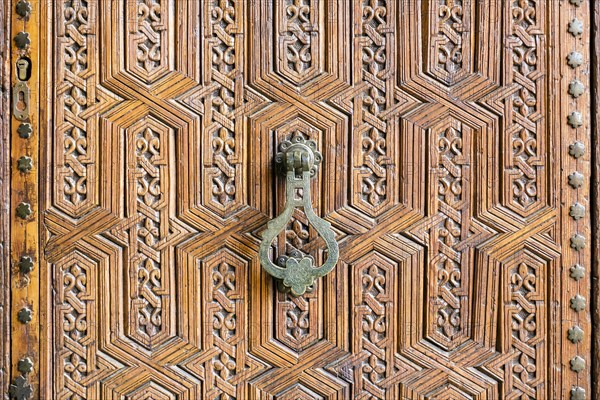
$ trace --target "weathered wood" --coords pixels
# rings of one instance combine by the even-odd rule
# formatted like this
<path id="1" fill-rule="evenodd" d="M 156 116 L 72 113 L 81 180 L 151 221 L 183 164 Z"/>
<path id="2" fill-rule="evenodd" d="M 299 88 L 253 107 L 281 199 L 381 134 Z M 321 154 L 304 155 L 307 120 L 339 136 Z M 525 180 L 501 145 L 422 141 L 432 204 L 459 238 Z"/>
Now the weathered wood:
<path id="1" fill-rule="evenodd" d="M 10 2 L 3 2 L 0 6 L 0 136 L 0 261 L 0 339 L 0 388 L 0 393 L 7 393 L 10 379 L 10 373 L 6 367 L 10 364 L 10 227 L 9 199 L 10 195 L 10 171 L 9 167 L 10 153 L 10 45 Z"/>
<path id="2" fill-rule="evenodd" d="M 592 147 L 593 151 L 591 155 L 592 169 L 591 198 L 593 202 L 591 211 L 592 231 L 593 235 L 591 265 L 592 270 L 591 279 L 592 292 L 591 299 L 592 337 L 591 349 L 592 369 L 591 373 L 592 389 L 591 398 L 600 398 L 600 115 L 597 111 L 600 104 L 600 72 L 597 68 L 600 64 L 600 2 L 593 2 L 592 17 L 592 28 L 591 37 L 594 38 L 591 48 L 592 56 L 590 69 L 592 93 L 591 99 L 592 133 Z"/>
<path id="3" fill-rule="evenodd" d="M 266 1 L 56 0 L 36 3 L 39 29 L 31 28 L 39 50 L 39 141 L 39 206 L 32 224 L 39 227 L 39 247 L 29 231 L 26 240 L 40 253 L 40 289 L 34 300 L 42 332 L 33 382 L 36 397 L 129 398 L 401 398 L 570 398 L 573 388 L 592 394 L 591 312 L 592 246 L 590 187 L 592 160 L 590 97 L 590 20 L 589 7 L 569 1 L 496 1 L 272 0 Z M 334 271 L 319 280 L 314 291 L 297 297 L 278 291 L 276 283 L 259 267 L 258 250 L 265 224 L 282 210 L 284 182 L 272 169 L 279 143 L 298 135 L 316 142 L 325 159 L 311 188 L 315 210 L 332 224 L 340 246 L 340 261 Z M 324 243 L 299 209 L 286 230 L 272 243 L 275 258 L 296 251 L 313 256 L 319 266 L 326 257 Z M 12 366 L 19 355 L 37 345 L 37 332 L 28 331 L 26 338 L 13 341 Z M 13 306 L 37 288 L 37 271 L 25 292 L 13 282 Z M 13 181 L 35 194 L 35 189 L 13 170 Z M 567 65 L 568 54 L 579 51 L 582 65 Z M 14 138 L 12 154 L 32 150 Z M 21 236 L 21 225 L 13 222 L 13 241 Z M 23 193 L 12 191 L 11 211 Z M 571 150 L 577 141 L 585 148 L 580 154 Z M 25 334 L 13 320 L 13 334 Z M 581 35 L 572 20 L 583 22 Z"/>

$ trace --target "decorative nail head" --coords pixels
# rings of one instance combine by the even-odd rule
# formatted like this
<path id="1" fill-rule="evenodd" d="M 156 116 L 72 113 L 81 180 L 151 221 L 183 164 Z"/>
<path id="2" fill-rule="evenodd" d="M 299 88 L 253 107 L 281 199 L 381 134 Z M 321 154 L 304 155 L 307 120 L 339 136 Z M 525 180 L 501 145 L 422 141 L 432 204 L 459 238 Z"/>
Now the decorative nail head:
<path id="1" fill-rule="evenodd" d="M 578 326 L 574 326 L 568 330 L 568 338 L 571 342 L 575 344 L 581 342 L 583 339 L 584 331 Z"/>
<path id="2" fill-rule="evenodd" d="M 33 167 L 32 160 L 29 156 L 23 156 L 18 159 L 17 163 L 17 167 L 21 173 L 28 173 Z"/>
<path id="3" fill-rule="evenodd" d="M 578 373 L 579 372 L 585 369 L 585 361 L 582 357 L 578 356 L 574 356 L 570 361 L 571 366 L 571 370 Z"/>
<path id="4" fill-rule="evenodd" d="M 32 318 L 32 312 L 29 308 L 25 307 L 21 309 L 20 309 L 18 313 L 17 314 L 18 321 L 24 324 L 31 322 Z"/>
<path id="5" fill-rule="evenodd" d="M 582 34 L 583 32 L 583 23 L 579 20 L 575 18 L 569 22 L 568 31 L 574 36 L 578 36 Z"/>
<path id="6" fill-rule="evenodd" d="M 582 296 L 578 294 L 577 295 L 570 299 L 570 305 L 572 309 L 578 312 L 583 311 L 586 307 L 586 299 Z"/>
<path id="7" fill-rule="evenodd" d="M 569 146 L 569 154 L 576 159 L 577 159 L 583 156 L 585 152 L 585 145 L 582 143 L 577 141 L 575 142 Z"/>
<path id="8" fill-rule="evenodd" d="M 568 123 L 571 127 L 576 128 L 582 126 L 583 122 L 582 118 L 582 114 L 576 111 L 572 112 L 568 115 Z"/>
<path id="9" fill-rule="evenodd" d="M 572 68 L 576 68 L 582 65 L 583 61 L 583 56 L 581 53 L 577 52 L 573 52 L 569 53 L 567 57 L 568 65 Z"/>
<path id="10" fill-rule="evenodd" d="M 32 213 L 31 204 L 22 202 L 17 206 L 16 211 L 17 216 L 22 219 L 27 219 Z"/>
<path id="11" fill-rule="evenodd" d="M 34 364 L 33 364 L 32 360 L 28 357 L 23 357 L 25 358 L 20 359 L 17 366 L 18 370 L 24 374 L 30 373 L 33 369 Z"/>
<path id="12" fill-rule="evenodd" d="M 574 264 L 570 269 L 570 277 L 577 281 L 581 280 L 585 275 L 585 268 L 583 267 L 579 264 Z"/>
<path id="13" fill-rule="evenodd" d="M 569 85 L 568 93 L 569 91 L 569 93 L 572 97 L 577 98 L 583 94 L 585 90 L 585 87 L 582 82 L 581 82 L 577 80 L 573 80 Z"/>
<path id="14" fill-rule="evenodd" d="M 17 47 L 18 48 L 22 50 L 27 48 L 31 44 L 31 40 L 29 36 L 29 33 L 21 31 L 16 34 L 14 38 L 14 42 Z"/>
<path id="15" fill-rule="evenodd" d="M 582 174 L 576 171 L 575 171 L 568 176 L 568 181 L 569 185 L 576 189 L 581 187 L 583 184 L 584 178 Z"/>

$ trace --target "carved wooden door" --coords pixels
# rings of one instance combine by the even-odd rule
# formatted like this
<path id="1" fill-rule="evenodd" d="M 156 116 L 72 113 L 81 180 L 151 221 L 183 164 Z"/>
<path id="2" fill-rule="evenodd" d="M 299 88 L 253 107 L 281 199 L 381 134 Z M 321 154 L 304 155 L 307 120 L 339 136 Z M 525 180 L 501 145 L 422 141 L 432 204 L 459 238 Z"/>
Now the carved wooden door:
<path id="1" fill-rule="evenodd" d="M 21 79 L 13 66 L 12 82 L 24 80 L 31 89 L 29 115 L 11 120 L 13 173 L 11 251 L 11 321 L 10 374 L 2 383 L 15 398 L 74 399 L 381 399 L 588 398 L 591 389 L 589 188 L 590 184 L 589 3 L 584 0 L 439 0 L 423 1 L 345 0 L 75 0 L 21 1 L 10 4 L 12 63 L 25 56 L 32 62 L 31 78 Z M 332 224 L 341 257 L 333 271 L 317 281 L 314 290 L 297 297 L 283 291 L 261 267 L 257 252 L 267 223 L 283 210 L 285 183 L 272 164 L 281 143 L 297 136 L 315 141 L 324 159 L 311 187 L 314 211 Z M 324 263 L 326 245 L 299 209 L 273 244 L 273 257 L 299 252 Z M 29 43 L 15 39 L 18 32 L 27 32 Z M 22 266 L 24 256 L 32 259 L 32 270 Z M 21 156 L 30 157 L 34 169 L 24 166 Z"/>

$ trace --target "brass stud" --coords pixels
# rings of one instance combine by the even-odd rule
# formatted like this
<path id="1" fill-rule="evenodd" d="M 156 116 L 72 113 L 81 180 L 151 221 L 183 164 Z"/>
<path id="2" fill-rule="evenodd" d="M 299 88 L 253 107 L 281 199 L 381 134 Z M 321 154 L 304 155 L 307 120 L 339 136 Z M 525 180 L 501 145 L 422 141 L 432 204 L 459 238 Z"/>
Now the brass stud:
<path id="1" fill-rule="evenodd" d="M 30 172 L 33 167 L 32 160 L 29 156 L 23 156 L 18 159 L 17 163 L 17 167 L 21 173 L 26 173 Z"/>
<path id="2" fill-rule="evenodd" d="M 13 40 L 17 48 L 21 49 L 22 50 L 27 48 L 31 44 L 31 40 L 29 36 L 29 33 L 21 31 L 16 34 Z"/>
<path id="3" fill-rule="evenodd" d="M 583 267 L 579 264 L 574 264 L 570 269 L 570 277 L 577 281 L 581 280 L 580 279 L 584 278 L 585 274 L 585 268 Z"/>
<path id="4" fill-rule="evenodd" d="M 21 273 L 26 274 L 32 271 L 34 267 L 34 264 L 32 258 L 28 256 L 25 256 L 21 257 L 18 263 L 19 271 L 20 269 Z"/>
<path id="5" fill-rule="evenodd" d="M 570 299 L 570 307 L 577 312 L 583 311 L 586 307 L 586 299 L 582 296 L 578 294 L 577 295 Z"/>
<path id="6" fill-rule="evenodd" d="M 568 115 L 568 123 L 571 127 L 576 128 L 580 127 L 583 123 L 582 114 L 576 111 L 572 112 Z"/>
<path id="7" fill-rule="evenodd" d="M 582 82 L 581 82 L 577 80 L 573 80 L 569 85 L 568 93 L 569 91 L 569 93 L 572 97 L 577 98 L 583 94 L 585 90 L 585 87 Z"/>
<path id="8" fill-rule="evenodd" d="M 585 207 L 579 203 L 576 203 L 570 206 L 570 215 L 573 219 L 577 221 L 585 216 Z"/>
<path id="9" fill-rule="evenodd" d="M 24 307 L 18 311 L 17 316 L 18 321 L 24 324 L 31 322 L 32 318 L 32 312 L 30 308 Z"/>
<path id="10" fill-rule="evenodd" d="M 578 373 L 579 372 L 585 369 L 585 361 L 582 357 L 578 356 L 576 356 L 570 360 L 571 370 Z"/>
<path id="11" fill-rule="evenodd" d="M 583 56 L 581 53 L 577 52 L 573 52 L 569 53 L 568 57 L 567 55 L 568 65 L 572 68 L 576 68 L 582 65 L 583 61 Z"/>
<path id="12" fill-rule="evenodd" d="M 578 36 L 582 34 L 583 32 L 583 23 L 577 19 L 575 18 L 569 22 L 568 31 L 574 36 Z"/>
<path id="13" fill-rule="evenodd" d="M 568 338 L 571 342 L 575 344 L 580 343 L 583 339 L 584 331 L 578 326 L 574 326 L 568 330 Z"/>
<path id="14" fill-rule="evenodd" d="M 576 171 L 576 172 L 571 173 L 568 177 L 568 181 L 569 185 L 576 189 L 581 187 L 583 184 L 584 178 L 582 174 Z"/>
<path id="15" fill-rule="evenodd" d="M 569 146 L 569 154 L 576 159 L 577 159 L 583 156 L 585 152 L 585 145 L 582 143 L 577 141 L 575 142 Z"/>
<path id="16" fill-rule="evenodd" d="M 33 369 L 34 364 L 33 364 L 32 360 L 28 357 L 23 357 L 25 358 L 20 359 L 17 366 L 18 370 L 24 374 L 30 373 Z"/>
<path id="17" fill-rule="evenodd" d="M 22 202 L 17 206 L 16 211 L 17 216 L 22 219 L 26 219 L 30 217 L 32 213 L 31 205 L 28 203 Z"/>
<path id="18" fill-rule="evenodd" d="M 30 138 L 32 133 L 32 129 L 31 124 L 27 123 L 22 123 L 18 126 L 17 132 L 21 138 L 26 139 Z"/>

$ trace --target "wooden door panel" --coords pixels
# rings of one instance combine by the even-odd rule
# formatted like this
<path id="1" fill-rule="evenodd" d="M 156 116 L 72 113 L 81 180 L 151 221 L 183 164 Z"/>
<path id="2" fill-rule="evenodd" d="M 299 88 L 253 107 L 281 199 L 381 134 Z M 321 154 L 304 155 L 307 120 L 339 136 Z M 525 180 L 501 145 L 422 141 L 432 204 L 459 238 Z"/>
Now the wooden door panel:
<path id="1" fill-rule="evenodd" d="M 590 119 L 588 30 L 578 33 L 577 20 L 589 26 L 589 10 L 573 1 L 230 0 L 190 1 L 168 0 L 58 0 L 36 3 L 48 43 L 40 45 L 40 58 L 48 57 L 48 70 L 40 72 L 40 204 L 40 291 L 32 306 L 40 311 L 40 339 L 35 371 L 25 375 L 38 398 L 197 399 L 260 399 L 369 398 L 394 399 L 573 398 L 590 389 L 589 241 Z M 283 292 L 259 264 L 258 249 L 267 222 L 283 210 L 285 187 L 272 162 L 281 142 L 297 136 L 315 140 L 325 159 L 311 187 L 314 210 L 330 222 L 340 246 L 340 260 L 334 271 L 317 281 L 315 290 L 298 297 Z M 274 258 L 296 251 L 313 256 L 319 265 L 327 257 L 325 243 L 298 209 L 282 234 L 272 244 Z M 22 349 L 16 344 L 12 361 L 14 369 Z M 15 339 L 27 340 L 27 332 L 15 331 Z M 575 81 L 581 81 L 584 91 L 576 94 Z M 18 304 L 20 292 L 13 290 L 12 301 Z"/>

